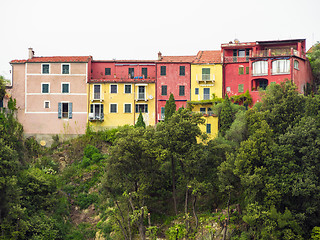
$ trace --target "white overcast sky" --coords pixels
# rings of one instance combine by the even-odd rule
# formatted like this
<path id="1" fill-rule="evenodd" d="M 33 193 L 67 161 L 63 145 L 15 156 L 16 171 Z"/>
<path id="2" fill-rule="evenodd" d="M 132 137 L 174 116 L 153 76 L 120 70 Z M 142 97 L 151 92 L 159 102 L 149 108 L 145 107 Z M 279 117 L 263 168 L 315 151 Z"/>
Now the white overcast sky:
<path id="1" fill-rule="evenodd" d="M 14 59 L 26 59 L 28 55 L 27 47 L 33 47 L 36 56 L 77 56 L 92 55 L 94 60 L 129 59 L 156 59 L 159 50 L 165 55 L 194 55 L 200 50 L 219 50 L 221 44 L 237 38 L 240 42 L 264 40 L 276 40 L 296 38 L 306 38 L 308 48 L 320 39 L 320 0 L 190 0 L 64 0 L 0 0 L 0 27 L 2 35 L 0 39 L 0 75 L 10 78 L 10 61 Z"/>

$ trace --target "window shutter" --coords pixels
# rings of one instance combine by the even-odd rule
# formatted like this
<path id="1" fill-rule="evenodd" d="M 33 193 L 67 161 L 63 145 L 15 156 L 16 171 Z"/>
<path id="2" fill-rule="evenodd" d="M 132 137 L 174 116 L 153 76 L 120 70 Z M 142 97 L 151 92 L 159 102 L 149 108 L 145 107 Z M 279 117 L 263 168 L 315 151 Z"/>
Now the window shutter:
<path id="1" fill-rule="evenodd" d="M 244 84 L 239 84 L 238 87 L 238 92 L 244 92 Z"/>
<path id="2" fill-rule="evenodd" d="M 62 116 L 62 104 L 60 101 L 58 104 L 58 118 L 60 118 L 61 120 Z"/>
<path id="3" fill-rule="evenodd" d="M 249 74 L 249 67 L 246 67 L 246 74 Z"/>
<path id="4" fill-rule="evenodd" d="M 71 119 L 72 119 L 72 103 L 70 103 L 72 102 L 68 103 L 68 112 L 69 110 L 68 114 L 68 118 Z"/>

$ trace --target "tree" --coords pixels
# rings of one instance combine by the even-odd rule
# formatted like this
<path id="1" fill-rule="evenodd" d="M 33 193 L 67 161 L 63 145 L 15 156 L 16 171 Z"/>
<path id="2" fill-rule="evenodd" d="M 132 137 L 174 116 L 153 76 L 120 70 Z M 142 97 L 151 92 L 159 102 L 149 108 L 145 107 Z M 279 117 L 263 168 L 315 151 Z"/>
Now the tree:
<path id="1" fill-rule="evenodd" d="M 227 94 L 226 93 L 225 98 L 222 104 L 222 108 L 219 117 L 219 125 L 220 129 L 219 129 L 222 135 L 223 136 L 224 136 L 226 132 L 230 127 L 233 121 L 233 117 L 231 104 L 232 104 Z"/>
<path id="2" fill-rule="evenodd" d="M 5 83 L 6 81 L 4 77 L 0 75 L 0 101 L 2 101 L 5 95 L 6 91 L 6 87 Z"/>
<path id="3" fill-rule="evenodd" d="M 315 79 L 316 84 L 319 86 L 320 84 L 320 44 L 318 41 L 311 49 L 309 54 L 308 52 L 308 56 L 310 63 L 313 75 Z"/>
<path id="4" fill-rule="evenodd" d="M 165 110 L 165 117 L 164 122 L 168 122 L 168 121 L 176 111 L 176 106 L 174 97 L 172 93 L 171 93 L 168 101 L 166 101 Z"/>
<path id="5" fill-rule="evenodd" d="M 145 122 L 144 122 L 141 110 L 140 111 L 139 116 L 137 121 L 135 125 L 135 127 L 141 127 L 146 128 Z"/>

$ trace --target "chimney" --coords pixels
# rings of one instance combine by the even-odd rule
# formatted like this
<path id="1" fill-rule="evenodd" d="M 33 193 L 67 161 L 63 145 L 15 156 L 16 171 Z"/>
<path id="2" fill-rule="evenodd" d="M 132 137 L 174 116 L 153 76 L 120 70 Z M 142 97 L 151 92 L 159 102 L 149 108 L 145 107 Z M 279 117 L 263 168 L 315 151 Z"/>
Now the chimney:
<path id="1" fill-rule="evenodd" d="M 34 57 L 34 53 L 33 48 L 28 48 L 28 55 L 29 55 L 28 59 L 32 59 Z"/>
<path id="2" fill-rule="evenodd" d="M 158 55 L 158 61 L 162 60 L 162 54 L 159 50 Z"/>

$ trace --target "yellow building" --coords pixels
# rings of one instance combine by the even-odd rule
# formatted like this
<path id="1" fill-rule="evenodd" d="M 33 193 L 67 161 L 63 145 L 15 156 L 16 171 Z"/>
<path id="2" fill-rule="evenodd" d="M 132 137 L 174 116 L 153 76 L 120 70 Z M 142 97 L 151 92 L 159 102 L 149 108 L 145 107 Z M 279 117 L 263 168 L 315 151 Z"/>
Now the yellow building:
<path id="1" fill-rule="evenodd" d="M 147 63 L 140 64 L 132 61 L 125 63 L 119 61 L 110 65 L 106 63 L 105 66 L 101 66 L 101 62 L 98 62 L 95 67 L 95 61 L 92 66 L 93 72 L 89 83 L 88 94 L 89 101 L 88 108 L 88 119 L 90 126 L 97 130 L 108 128 L 113 128 L 125 125 L 134 125 L 138 119 L 140 110 L 142 114 L 146 125 L 155 125 L 155 72 L 152 71 L 156 64 L 149 63 L 150 70 L 147 69 Z M 104 76 L 97 78 L 95 71 L 100 72 L 103 67 Z"/>
<path id="2" fill-rule="evenodd" d="M 192 107 L 192 111 L 202 113 L 205 119 L 205 125 L 200 126 L 201 130 L 207 133 L 211 139 L 217 136 L 218 132 L 218 117 L 215 116 L 212 111 L 212 107 L 213 101 L 209 101 L 216 97 L 222 98 L 223 81 L 222 80 L 222 72 L 221 51 L 200 51 L 195 59 L 191 65 L 191 100 L 189 103 Z"/>

